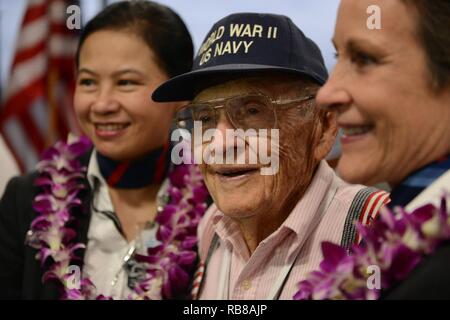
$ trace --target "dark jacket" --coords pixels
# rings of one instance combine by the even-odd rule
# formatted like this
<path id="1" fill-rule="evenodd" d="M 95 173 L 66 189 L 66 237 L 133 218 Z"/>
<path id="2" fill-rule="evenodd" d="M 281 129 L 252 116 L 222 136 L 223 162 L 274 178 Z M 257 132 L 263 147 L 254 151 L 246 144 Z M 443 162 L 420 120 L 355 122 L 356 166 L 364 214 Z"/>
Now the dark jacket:
<path id="1" fill-rule="evenodd" d="M 408 278 L 382 295 L 382 299 L 390 300 L 431 299 L 450 299 L 450 241 L 443 244 L 430 256 L 424 257 L 419 266 L 412 271 Z M 405 206 L 423 191 L 426 187 L 413 187 L 402 184 L 394 189 L 391 195 L 392 203 L 389 205 L 392 207 L 396 205 Z M 448 170 L 449 160 L 447 159 L 424 167 L 418 170 L 415 174 L 422 172 L 426 175 L 426 169 L 432 169 L 436 166 Z M 449 209 L 450 203 L 447 203 L 447 210 Z"/>
<path id="2" fill-rule="evenodd" d="M 41 266 L 40 261 L 36 259 L 37 250 L 25 245 L 25 237 L 32 221 L 37 216 L 37 212 L 32 208 L 32 202 L 39 191 L 38 187 L 34 186 L 34 181 L 39 173 L 33 172 L 24 176 L 11 179 L 8 184 L 0 203 L 0 299 L 56 299 L 60 297 L 60 288 L 56 282 L 42 283 L 42 276 L 49 265 Z M 81 181 L 87 187 L 78 195 L 82 201 L 82 206 L 72 210 L 72 216 L 76 217 L 70 226 L 78 231 L 75 241 L 86 244 L 90 218 L 90 206 L 91 190 L 86 178 Z M 77 254 L 80 259 L 70 263 L 81 267 L 84 255 L 84 250 L 77 250 Z M 80 158 L 83 165 L 88 166 L 91 150 Z"/>
<path id="3" fill-rule="evenodd" d="M 385 294 L 383 298 L 386 300 L 407 300 L 440 299 L 450 300 L 450 242 L 447 242 L 439 247 L 434 254 L 424 259 L 418 267 L 410 274 L 408 278 Z"/>

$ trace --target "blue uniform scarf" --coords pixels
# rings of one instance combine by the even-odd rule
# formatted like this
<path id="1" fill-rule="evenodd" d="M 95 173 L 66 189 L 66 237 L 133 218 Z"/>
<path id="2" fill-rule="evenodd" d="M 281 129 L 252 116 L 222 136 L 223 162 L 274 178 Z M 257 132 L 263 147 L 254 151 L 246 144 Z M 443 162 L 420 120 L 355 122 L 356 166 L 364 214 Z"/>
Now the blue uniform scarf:
<path id="1" fill-rule="evenodd" d="M 388 207 L 392 208 L 396 206 L 405 206 L 448 170 L 450 169 L 450 156 L 447 156 L 417 170 L 410 175 L 399 185 L 394 188 L 391 193 L 391 201 Z"/>

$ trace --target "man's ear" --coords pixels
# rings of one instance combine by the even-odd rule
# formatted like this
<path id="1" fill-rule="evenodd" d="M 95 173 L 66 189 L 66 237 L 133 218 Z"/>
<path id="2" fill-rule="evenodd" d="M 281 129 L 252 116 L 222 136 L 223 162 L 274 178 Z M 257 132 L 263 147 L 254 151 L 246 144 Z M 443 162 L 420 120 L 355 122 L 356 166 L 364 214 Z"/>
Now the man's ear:
<path id="1" fill-rule="evenodd" d="M 317 161 L 320 161 L 326 157 L 331 150 L 335 143 L 338 130 L 337 121 L 335 112 L 325 112 L 319 116 L 322 118 L 320 122 L 322 128 L 320 137 L 318 143 L 315 149 L 314 156 Z"/>

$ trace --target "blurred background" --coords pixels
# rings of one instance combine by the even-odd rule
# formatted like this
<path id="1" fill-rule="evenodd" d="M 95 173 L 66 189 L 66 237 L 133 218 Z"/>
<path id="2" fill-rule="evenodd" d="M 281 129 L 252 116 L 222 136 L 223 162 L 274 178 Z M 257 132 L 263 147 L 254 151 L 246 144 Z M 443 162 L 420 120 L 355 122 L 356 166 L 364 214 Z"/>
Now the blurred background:
<path id="1" fill-rule="evenodd" d="M 11 176 L 32 170 L 39 158 L 42 151 L 69 132 L 79 133 L 76 122 L 73 117 L 71 96 L 73 89 L 73 54 L 79 31 L 67 29 L 66 22 L 69 16 L 66 12 L 67 7 L 74 4 L 79 6 L 82 24 L 86 22 L 105 6 L 116 1 L 96 0 L 0 0 L 0 193 L 1 197 L 5 185 Z M 162 0 L 156 1 L 173 8 L 185 21 L 192 35 L 197 50 L 206 34 L 214 23 L 228 14 L 238 12 L 262 12 L 283 14 L 289 16 L 321 49 L 329 72 L 334 64 L 334 50 L 331 43 L 339 0 L 322 0 L 318 1 L 296 0 Z M 337 145 L 329 157 L 335 157 L 339 149 Z"/>

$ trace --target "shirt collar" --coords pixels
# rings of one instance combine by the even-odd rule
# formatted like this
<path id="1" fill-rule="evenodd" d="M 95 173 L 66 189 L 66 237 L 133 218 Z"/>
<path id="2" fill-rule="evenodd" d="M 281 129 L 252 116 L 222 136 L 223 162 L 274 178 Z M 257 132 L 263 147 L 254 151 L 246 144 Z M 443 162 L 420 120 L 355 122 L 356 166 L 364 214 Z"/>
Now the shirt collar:
<path id="1" fill-rule="evenodd" d="M 96 183 L 100 182 L 100 185 L 106 185 L 106 182 L 101 174 L 96 155 L 96 150 L 94 150 L 91 154 L 88 166 L 87 174 L 87 178 L 92 189 L 95 190 L 95 187 L 94 189 Z"/>

